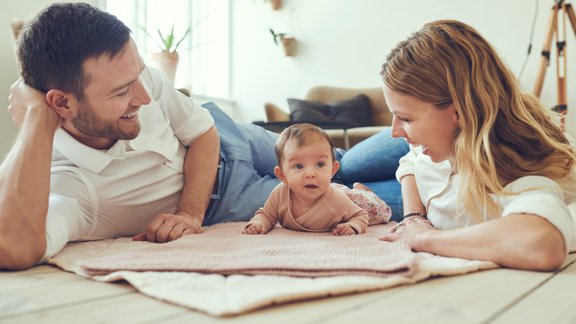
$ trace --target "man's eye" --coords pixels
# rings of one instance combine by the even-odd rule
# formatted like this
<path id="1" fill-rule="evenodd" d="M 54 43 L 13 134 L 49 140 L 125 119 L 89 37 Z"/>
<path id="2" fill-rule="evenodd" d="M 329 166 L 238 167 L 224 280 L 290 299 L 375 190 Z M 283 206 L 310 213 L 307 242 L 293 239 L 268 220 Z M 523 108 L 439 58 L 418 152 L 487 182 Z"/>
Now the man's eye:
<path id="1" fill-rule="evenodd" d="M 115 96 L 121 97 L 125 96 L 126 94 L 127 96 L 128 90 L 127 90 L 125 91 L 124 91 L 120 93 L 119 93 Z"/>
<path id="2" fill-rule="evenodd" d="M 322 168 L 326 166 L 326 163 L 324 162 L 319 162 L 316 164 L 318 168 Z"/>
<path id="3" fill-rule="evenodd" d="M 296 169 L 303 169 L 303 164 L 299 163 L 297 164 L 295 164 L 294 167 Z"/>

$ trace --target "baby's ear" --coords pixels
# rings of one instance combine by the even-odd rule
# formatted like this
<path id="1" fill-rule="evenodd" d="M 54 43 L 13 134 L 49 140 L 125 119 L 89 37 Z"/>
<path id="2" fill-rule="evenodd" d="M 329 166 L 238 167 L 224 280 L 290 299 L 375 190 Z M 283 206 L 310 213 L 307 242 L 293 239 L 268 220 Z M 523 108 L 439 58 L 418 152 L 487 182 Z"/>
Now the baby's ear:
<path id="1" fill-rule="evenodd" d="M 282 171 L 282 169 L 278 166 L 277 165 L 274 169 L 274 173 L 278 179 L 280 179 L 283 183 L 287 183 L 286 177 L 285 176 Z"/>
<path id="2" fill-rule="evenodd" d="M 332 175 L 333 176 L 336 174 L 340 167 L 340 165 L 339 160 L 338 162 L 337 160 L 333 162 L 333 166 Z"/>

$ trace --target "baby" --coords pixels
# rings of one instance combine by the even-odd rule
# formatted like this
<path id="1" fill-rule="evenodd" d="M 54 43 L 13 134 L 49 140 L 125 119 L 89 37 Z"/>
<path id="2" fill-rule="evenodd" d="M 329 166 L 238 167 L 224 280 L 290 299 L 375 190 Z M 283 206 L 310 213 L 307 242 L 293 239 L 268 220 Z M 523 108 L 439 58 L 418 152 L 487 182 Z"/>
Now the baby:
<path id="1" fill-rule="evenodd" d="M 335 235 L 350 235 L 364 233 L 369 224 L 388 222 L 391 215 L 390 208 L 372 192 L 358 189 L 349 189 L 345 186 L 331 183 L 332 176 L 338 171 L 340 164 L 335 158 L 333 144 L 323 129 L 310 124 L 295 124 L 285 129 L 281 134 L 276 144 L 276 152 L 278 163 L 274 170 L 275 174 L 282 182 L 273 190 L 265 204 L 246 225 L 243 234 L 266 234 L 278 223 L 285 228 L 298 231 L 319 232 L 331 231 Z M 359 201 L 366 208 L 376 214 L 371 218 L 367 211 L 348 197 Z"/>

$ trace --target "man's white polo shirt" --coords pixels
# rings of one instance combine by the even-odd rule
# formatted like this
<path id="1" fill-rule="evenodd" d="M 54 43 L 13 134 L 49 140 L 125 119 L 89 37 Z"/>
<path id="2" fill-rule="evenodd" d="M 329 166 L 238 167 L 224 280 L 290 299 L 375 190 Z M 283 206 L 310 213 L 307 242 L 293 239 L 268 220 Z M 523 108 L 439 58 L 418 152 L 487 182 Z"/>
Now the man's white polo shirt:
<path id="1" fill-rule="evenodd" d="M 179 93 L 157 70 L 145 69 L 140 78 L 153 101 L 139 110 L 141 133 L 133 140 L 119 140 L 109 149 L 104 151 L 93 149 L 77 141 L 61 128 L 55 134 L 51 173 L 51 187 L 47 220 L 47 248 L 43 261 L 60 251 L 68 241 L 101 239 L 132 235 L 144 231 L 149 222 L 160 212 L 175 212 L 183 184 L 183 164 L 187 146 L 215 124 L 207 110 L 194 104 L 191 99 Z"/>

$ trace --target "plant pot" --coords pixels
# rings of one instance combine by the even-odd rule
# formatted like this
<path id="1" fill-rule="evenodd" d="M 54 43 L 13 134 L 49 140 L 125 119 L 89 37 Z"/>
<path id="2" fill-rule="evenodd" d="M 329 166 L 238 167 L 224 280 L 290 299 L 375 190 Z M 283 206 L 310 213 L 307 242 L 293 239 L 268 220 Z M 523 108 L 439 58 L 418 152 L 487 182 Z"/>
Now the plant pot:
<path id="1" fill-rule="evenodd" d="M 150 65 L 158 69 L 163 72 L 170 81 L 174 84 L 175 78 L 176 73 L 179 60 L 179 54 L 175 52 L 161 52 L 157 53 L 150 53 Z"/>
<path id="2" fill-rule="evenodd" d="M 285 56 L 287 56 L 291 57 L 296 55 L 297 42 L 295 38 L 293 37 L 284 37 L 281 39 L 282 47 L 283 47 Z"/>
<path id="3" fill-rule="evenodd" d="M 269 0 L 271 4 L 273 10 L 277 10 L 281 9 L 282 5 L 282 0 Z"/>

